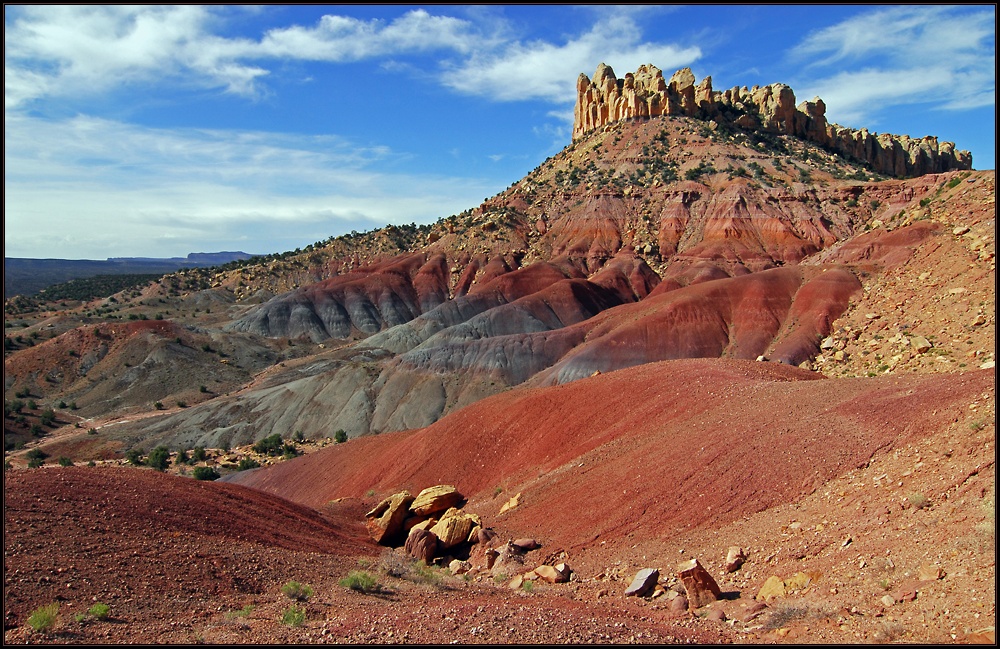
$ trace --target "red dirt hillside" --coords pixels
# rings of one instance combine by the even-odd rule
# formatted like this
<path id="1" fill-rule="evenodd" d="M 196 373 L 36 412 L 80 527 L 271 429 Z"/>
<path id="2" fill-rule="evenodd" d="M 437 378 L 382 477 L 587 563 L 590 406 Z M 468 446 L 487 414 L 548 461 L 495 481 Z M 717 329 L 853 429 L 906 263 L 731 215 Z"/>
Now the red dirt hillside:
<path id="1" fill-rule="evenodd" d="M 915 376 L 833 381 L 800 369 L 768 363 L 698 359 L 654 363 L 546 389 L 511 391 L 472 405 L 425 429 L 358 439 L 261 471 L 239 474 L 232 480 L 316 508 L 335 498 L 363 496 L 370 488 L 382 494 L 447 482 L 473 498 L 485 514 L 493 518 L 501 503 L 493 501 L 494 488 L 525 494 L 520 507 L 503 521 L 526 534 L 536 534 L 563 546 L 580 546 L 598 537 L 610 541 L 635 532 L 650 534 L 723 523 L 803 496 L 835 476 L 869 461 L 875 453 L 912 443 L 963 416 L 962 403 L 992 388 L 993 370 L 941 377 Z"/>

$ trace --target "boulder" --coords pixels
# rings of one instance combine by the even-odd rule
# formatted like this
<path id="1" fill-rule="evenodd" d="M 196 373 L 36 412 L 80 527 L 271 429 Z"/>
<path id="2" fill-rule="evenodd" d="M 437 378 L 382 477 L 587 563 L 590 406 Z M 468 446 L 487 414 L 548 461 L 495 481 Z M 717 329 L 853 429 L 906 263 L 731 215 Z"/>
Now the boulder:
<path id="1" fill-rule="evenodd" d="M 659 578 L 659 571 L 654 568 L 645 568 L 638 572 L 625 592 L 625 596 L 633 596 L 642 597 L 652 592 Z"/>
<path id="2" fill-rule="evenodd" d="M 478 516 L 466 513 L 455 508 L 450 508 L 430 530 L 437 535 L 442 549 L 448 549 L 467 541 L 473 528 L 482 524 Z"/>
<path id="3" fill-rule="evenodd" d="M 570 580 L 570 569 L 565 563 L 561 563 L 556 566 L 543 565 L 535 568 L 534 573 L 540 578 L 549 583 L 564 583 Z"/>
<path id="4" fill-rule="evenodd" d="M 679 595 L 670 600 L 669 610 L 673 615 L 682 615 L 688 611 L 688 599 L 683 595 Z"/>
<path id="5" fill-rule="evenodd" d="M 408 508 L 414 497 L 407 490 L 393 495 L 383 500 L 374 508 L 366 514 L 366 526 L 373 539 L 380 544 L 390 543 L 403 531 L 403 523 L 409 512 Z"/>
<path id="6" fill-rule="evenodd" d="M 730 546 L 728 550 L 725 562 L 725 570 L 728 574 L 734 572 L 742 566 L 747 557 L 744 550 L 738 546 Z"/>
<path id="7" fill-rule="evenodd" d="M 436 485 L 422 490 L 416 497 L 410 505 L 410 510 L 414 515 L 425 517 L 444 512 L 453 507 L 459 506 L 465 499 L 453 485 Z"/>
<path id="8" fill-rule="evenodd" d="M 760 601 L 769 601 L 776 598 L 783 598 L 786 594 L 784 580 L 778 576 L 772 574 L 764 583 L 755 598 Z"/>
<path id="9" fill-rule="evenodd" d="M 539 548 L 541 546 L 535 539 L 529 538 L 519 538 L 512 542 L 513 546 L 519 550 L 525 552 Z"/>
<path id="10" fill-rule="evenodd" d="M 416 560 L 421 561 L 430 566 L 437 552 L 438 544 L 438 538 L 433 532 L 419 527 L 414 527 L 410 532 L 407 538 L 404 548 L 407 554 Z"/>
<path id="11" fill-rule="evenodd" d="M 681 580 L 686 590 L 690 609 L 699 608 L 719 599 L 721 591 L 716 581 L 700 563 L 696 558 L 681 564 L 678 569 L 678 576 Z"/>

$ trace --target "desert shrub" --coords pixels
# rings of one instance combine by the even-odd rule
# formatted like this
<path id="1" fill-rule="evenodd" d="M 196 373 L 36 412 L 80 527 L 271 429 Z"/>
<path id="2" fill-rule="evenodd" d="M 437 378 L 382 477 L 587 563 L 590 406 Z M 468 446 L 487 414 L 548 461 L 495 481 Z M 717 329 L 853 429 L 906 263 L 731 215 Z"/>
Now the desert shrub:
<path id="1" fill-rule="evenodd" d="M 201 446 L 196 446 L 192 452 L 192 459 L 196 462 L 205 460 L 207 456 L 206 449 Z"/>
<path id="2" fill-rule="evenodd" d="M 169 464 L 169 450 L 164 446 L 158 446 L 151 451 L 146 459 L 146 464 L 155 469 L 161 471 L 165 470 Z"/>
<path id="3" fill-rule="evenodd" d="M 26 453 L 26 457 L 30 460 L 36 459 L 43 460 L 49 457 L 49 454 L 39 448 L 35 448 L 30 450 Z"/>
<path id="4" fill-rule="evenodd" d="M 181 449 L 177 454 L 175 458 L 175 464 L 180 465 L 188 463 L 189 459 L 188 453 L 185 449 Z"/>
<path id="5" fill-rule="evenodd" d="M 30 615 L 27 620 L 28 625 L 36 632 L 46 632 L 50 630 L 54 627 L 58 615 L 59 607 L 58 601 L 42 606 L 34 610 Z"/>
<path id="6" fill-rule="evenodd" d="M 281 587 L 281 591 L 289 598 L 299 601 L 306 601 L 313 593 L 313 589 L 308 585 L 292 580 Z"/>
<path id="7" fill-rule="evenodd" d="M 74 464 L 70 457 L 63 456 L 58 459 L 59 466 L 66 467 L 74 466 Z"/>
<path id="8" fill-rule="evenodd" d="M 342 429 L 338 429 L 334 435 L 334 439 L 337 444 L 342 443 L 347 441 L 348 437 L 346 432 Z"/>
<path id="9" fill-rule="evenodd" d="M 929 499 L 921 493 L 913 493 L 907 496 L 907 500 L 915 509 L 924 509 L 930 505 Z"/>
<path id="10" fill-rule="evenodd" d="M 373 592 L 379 590 L 380 586 L 376 578 L 368 571 L 352 571 L 344 578 L 339 581 L 340 585 L 349 589 L 362 592 Z"/>
<path id="11" fill-rule="evenodd" d="M 254 444 L 252 448 L 256 452 L 264 455 L 273 456 L 281 455 L 282 451 L 283 441 L 279 434 L 275 433 Z"/>
<path id="12" fill-rule="evenodd" d="M 56 416 L 54 411 L 50 408 L 43 411 L 40 416 L 40 422 L 45 426 L 50 426 L 54 423 Z"/>
<path id="13" fill-rule="evenodd" d="M 154 404 L 154 408 L 157 410 L 163 410 L 164 406 L 162 402 L 158 401 L 157 400 Z"/>
<path id="14" fill-rule="evenodd" d="M 256 460 L 252 458 L 242 458 L 239 462 L 237 467 L 239 471 L 242 471 L 260 467 L 260 463 Z"/>
<path id="15" fill-rule="evenodd" d="M 108 605 L 97 601 L 88 611 L 88 614 L 98 620 L 104 620 L 108 618 L 110 609 Z"/>
<path id="16" fill-rule="evenodd" d="M 284 611 L 282 618 L 282 623 L 288 626 L 297 627 L 302 626 L 304 623 L 306 618 L 305 609 L 297 606 L 293 604 Z"/>
<path id="17" fill-rule="evenodd" d="M 126 460 L 131 464 L 135 466 L 142 466 L 144 463 L 142 457 L 141 451 L 137 448 L 133 448 L 126 452 Z"/>
<path id="18" fill-rule="evenodd" d="M 216 480 L 221 476 L 213 467 L 195 467 L 192 473 L 193 477 L 197 480 L 209 481 Z"/>

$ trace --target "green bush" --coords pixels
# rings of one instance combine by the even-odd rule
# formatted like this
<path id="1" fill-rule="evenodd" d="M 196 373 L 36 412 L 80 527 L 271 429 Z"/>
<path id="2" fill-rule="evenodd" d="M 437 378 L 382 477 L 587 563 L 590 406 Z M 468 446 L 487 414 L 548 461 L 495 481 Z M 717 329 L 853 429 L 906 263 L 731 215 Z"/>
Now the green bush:
<path id="1" fill-rule="evenodd" d="M 99 602 L 93 605 L 87 612 L 97 620 L 106 620 L 109 616 L 109 606 L 103 603 Z"/>
<path id="2" fill-rule="evenodd" d="M 252 458 L 243 458 L 239 461 L 237 469 L 241 471 L 257 468 L 261 466 L 259 462 Z"/>
<path id="3" fill-rule="evenodd" d="M 193 471 L 193 477 L 197 480 L 212 481 L 222 476 L 212 467 L 195 467 Z"/>
<path id="4" fill-rule="evenodd" d="M 288 582 L 281 587 L 281 591 L 289 598 L 299 601 L 306 601 L 313 593 L 313 589 L 309 586 L 293 580 Z"/>
<path id="5" fill-rule="evenodd" d="M 282 454 L 283 441 L 280 435 L 275 433 L 259 441 L 253 445 L 253 450 L 258 453 L 270 456 L 277 456 Z"/>
<path id="6" fill-rule="evenodd" d="M 282 623 L 288 626 L 297 627 L 302 626 L 304 623 L 306 618 L 305 609 L 297 607 L 293 604 L 284 611 L 282 618 Z"/>
<path id="7" fill-rule="evenodd" d="M 192 454 L 192 458 L 195 462 L 204 461 L 207 456 L 206 450 L 203 446 L 198 446 L 193 449 Z"/>
<path id="8" fill-rule="evenodd" d="M 27 620 L 28 625 L 37 632 L 46 632 L 50 630 L 54 627 L 57 617 L 59 609 L 58 601 L 53 603 L 39 607 L 32 612 Z"/>
<path id="9" fill-rule="evenodd" d="M 335 442 L 339 444 L 347 441 L 348 437 L 346 432 L 342 429 L 338 429 L 335 433 L 334 438 Z"/>
<path id="10" fill-rule="evenodd" d="M 58 459 L 59 466 L 66 467 L 74 466 L 74 464 L 70 457 L 63 456 Z"/>
<path id="11" fill-rule="evenodd" d="M 146 464 L 151 467 L 159 471 L 164 471 L 169 464 L 169 450 L 164 446 L 158 446 L 151 451 L 146 459 Z"/>
<path id="12" fill-rule="evenodd" d="M 26 457 L 30 460 L 43 460 L 49 457 L 49 454 L 39 448 L 35 448 L 30 450 L 26 453 Z"/>
<path id="13" fill-rule="evenodd" d="M 366 571 L 351 571 L 347 577 L 339 581 L 339 584 L 344 587 L 361 592 L 371 592 L 379 590 L 380 587 L 376 578 Z"/>
<path id="14" fill-rule="evenodd" d="M 129 463 L 135 466 L 142 466 L 144 463 L 142 457 L 141 451 L 137 448 L 133 448 L 126 452 L 126 458 Z"/>

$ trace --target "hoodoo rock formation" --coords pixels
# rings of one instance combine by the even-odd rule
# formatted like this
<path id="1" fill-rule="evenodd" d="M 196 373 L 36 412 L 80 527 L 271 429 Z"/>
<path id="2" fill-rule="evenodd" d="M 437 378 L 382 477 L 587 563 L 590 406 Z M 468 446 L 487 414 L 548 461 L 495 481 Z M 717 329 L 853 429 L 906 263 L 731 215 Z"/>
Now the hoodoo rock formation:
<path id="1" fill-rule="evenodd" d="M 953 142 L 939 143 L 936 137 L 912 138 L 906 135 L 879 134 L 829 123 L 825 117 L 826 105 L 819 97 L 796 104 L 793 90 L 785 84 L 777 83 L 762 87 L 736 87 L 723 91 L 713 91 L 711 77 L 707 77 L 698 85 L 690 68 L 678 69 L 667 83 L 660 69 L 652 65 L 641 65 L 636 71 L 618 79 L 611 67 L 601 62 L 591 80 L 583 73 L 578 77 L 573 139 L 577 140 L 589 131 L 622 120 L 670 115 L 683 116 L 712 121 L 745 130 L 797 137 L 870 164 L 876 172 L 897 177 L 910 177 L 972 168 L 971 154 L 967 151 L 956 150 Z"/>

